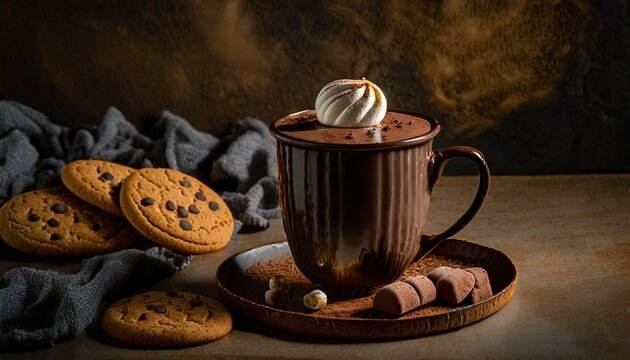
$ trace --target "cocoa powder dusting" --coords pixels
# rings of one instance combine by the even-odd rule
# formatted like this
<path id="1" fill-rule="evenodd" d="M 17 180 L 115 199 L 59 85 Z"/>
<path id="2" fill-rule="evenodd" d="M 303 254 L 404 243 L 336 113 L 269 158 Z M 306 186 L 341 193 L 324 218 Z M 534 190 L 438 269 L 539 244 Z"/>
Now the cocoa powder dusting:
<path id="1" fill-rule="evenodd" d="M 335 288 L 313 284 L 298 269 L 290 255 L 277 260 L 259 263 L 247 269 L 248 274 L 252 280 L 268 281 L 272 276 L 283 276 L 292 283 L 293 289 L 287 310 L 302 313 L 309 313 L 301 304 L 302 295 L 315 288 L 323 290 L 328 295 L 328 304 L 323 308 L 315 313 L 317 317 L 326 317 L 340 319 L 386 319 L 395 318 L 399 319 L 414 318 L 453 311 L 453 307 L 443 304 L 431 304 L 420 308 L 400 317 L 391 316 L 372 309 L 372 298 L 379 288 L 361 289 L 351 289 Z M 400 276 L 399 280 L 418 275 L 425 275 L 435 268 L 441 266 L 448 266 L 457 268 L 474 266 L 474 264 L 464 263 L 460 260 L 437 256 L 429 256 L 418 262 L 414 263 Z M 256 302 L 264 304 L 264 296 L 255 289 L 244 287 L 239 295 Z"/>

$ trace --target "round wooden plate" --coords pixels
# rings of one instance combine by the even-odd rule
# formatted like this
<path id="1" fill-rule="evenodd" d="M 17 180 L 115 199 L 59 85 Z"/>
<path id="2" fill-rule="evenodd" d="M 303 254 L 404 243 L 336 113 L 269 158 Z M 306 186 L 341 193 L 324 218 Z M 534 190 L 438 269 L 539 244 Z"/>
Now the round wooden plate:
<path id="1" fill-rule="evenodd" d="M 518 275 L 516 268 L 509 258 L 500 251 L 462 240 L 448 239 L 420 262 L 414 263 L 400 278 L 427 273 L 435 267 L 442 265 L 457 267 L 480 266 L 488 272 L 492 285 L 494 297 L 480 303 L 456 306 L 435 302 L 417 309 L 399 317 L 390 316 L 371 309 L 372 296 L 379 288 L 365 289 L 342 289 L 317 286 L 328 294 L 328 304 L 319 311 L 311 312 L 302 306 L 302 295 L 315 286 L 301 274 L 295 265 L 286 242 L 275 243 L 251 249 L 224 260 L 217 271 L 217 283 L 220 296 L 231 309 L 246 317 L 266 325 L 286 331 L 311 336 L 342 339 L 371 340 L 393 339 L 413 337 L 450 330 L 468 325 L 492 315 L 509 302 L 515 291 Z M 293 284 L 293 291 L 286 308 L 282 309 L 271 307 L 265 303 L 264 294 L 268 287 L 268 280 L 275 275 L 286 276 Z"/>

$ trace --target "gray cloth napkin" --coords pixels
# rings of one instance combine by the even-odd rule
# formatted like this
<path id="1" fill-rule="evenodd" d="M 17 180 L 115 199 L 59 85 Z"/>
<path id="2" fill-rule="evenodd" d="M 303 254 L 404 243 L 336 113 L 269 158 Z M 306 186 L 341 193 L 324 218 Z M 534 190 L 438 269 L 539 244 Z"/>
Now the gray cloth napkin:
<path id="1" fill-rule="evenodd" d="M 99 126 L 74 129 L 52 123 L 42 114 L 24 105 L 9 101 L 0 101 L 0 205 L 13 196 L 32 189 L 61 185 L 59 174 L 66 163 L 79 159 L 97 159 L 111 161 L 134 167 L 169 167 L 193 175 L 219 191 L 230 208 L 236 221 L 236 232 L 243 225 L 255 228 L 264 228 L 268 226 L 267 219 L 279 217 L 277 181 L 275 163 L 275 144 L 268 132 L 267 126 L 259 120 L 248 118 L 236 122 L 227 136 L 222 139 L 195 129 L 185 120 L 167 111 L 163 112 L 151 132 L 160 134 L 156 140 L 142 134 L 115 108 L 109 108 Z"/>
<path id="2" fill-rule="evenodd" d="M 52 345 L 57 341 L 72 337 L 85 329 L 97 316 L 99 305 L 105 296 L 125 286 L 142 286 L 162 278 L 170 276 L 190 263 L 191 257 L 178 254 L 164 248 L 152 247 L 147 250 L 129 249 L 110 254 L 95 256 L 83 261 L 78 272 L 69 274 L 23 267 L 13 269 L 4 274 L 0 284 L 0 350 L 7 351 L 30 350 Z"/>

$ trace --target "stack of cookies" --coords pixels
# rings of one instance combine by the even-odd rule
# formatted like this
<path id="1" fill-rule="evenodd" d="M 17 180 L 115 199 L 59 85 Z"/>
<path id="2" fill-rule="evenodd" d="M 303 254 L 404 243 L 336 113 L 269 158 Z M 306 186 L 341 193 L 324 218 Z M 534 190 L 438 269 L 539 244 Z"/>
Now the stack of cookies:
<path id="1" fill-rule="evenodd" d="M 0 236 L 8 245 L 22 252 L 43 256 L 86 256 L 111 252 L 127 248 L 142 236 L 160 245 L 185 254 L 199 254 L 222 249 L 229 241 L 235 224 L 230 211 L 218 194 L 200 181 L 191 176 L 171 169 L 159 168 L 147 168 L 138 170 L 118 164 L 96 160 L 79 160 L 69 164 L 63 169 L 61 177 L 65 187 L 38 190 L 25 193 L 11 199 L 0 208 Z"/>

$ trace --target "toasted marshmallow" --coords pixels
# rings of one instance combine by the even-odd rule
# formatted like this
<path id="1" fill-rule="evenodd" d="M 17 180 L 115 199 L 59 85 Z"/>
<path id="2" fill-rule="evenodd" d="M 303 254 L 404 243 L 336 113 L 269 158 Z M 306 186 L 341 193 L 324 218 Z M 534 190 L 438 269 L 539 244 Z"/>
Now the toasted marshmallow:
<path id="1" fill-rule="evenodd" d="M 378 124 L 384 119 L 387 108 L 387 102 L 383 93 L 379 87 L 373 83 L 364 78 L 360 80 L 346 79 L 336 80 L 329 83 L 322 88 L 317 97 L 315 105 L 318 120 L 322 125 L 336 127 L 346 127 L 351 128 L 372 126 Z"/>

